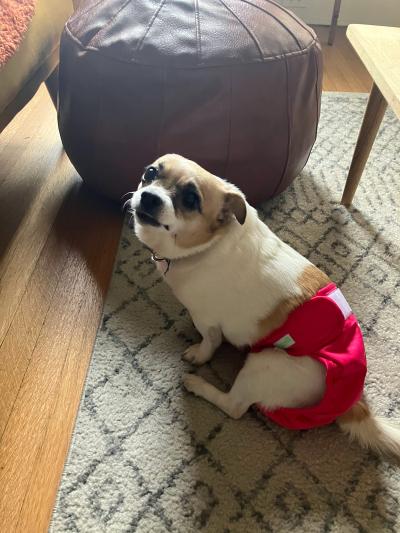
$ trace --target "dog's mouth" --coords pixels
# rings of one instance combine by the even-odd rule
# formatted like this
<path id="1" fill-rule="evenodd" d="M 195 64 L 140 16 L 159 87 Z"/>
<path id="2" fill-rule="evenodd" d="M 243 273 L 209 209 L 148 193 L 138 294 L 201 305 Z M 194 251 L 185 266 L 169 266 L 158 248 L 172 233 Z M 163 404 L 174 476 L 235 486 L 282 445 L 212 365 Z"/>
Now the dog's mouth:
<path id="1" fill-rule="evenodd" d="M 166 229 L 167 230 L 169 230 L 169 226 L 161 224 L 157 219 L 145 212 L 136 209 L 135 213 L 141 224 L 148 225 L 150 225 L 154 227 L 162 227 Z"/>
<path id="2" fill-rule="evenodd" d="M 151 225 L 155 227 L 160 227 L 161 225 L 159 221 L 155 218 L 148 214 L 142 211 L 140 211 L 136 209 L 136 215 L 141 223 L 144 224 Z"/>

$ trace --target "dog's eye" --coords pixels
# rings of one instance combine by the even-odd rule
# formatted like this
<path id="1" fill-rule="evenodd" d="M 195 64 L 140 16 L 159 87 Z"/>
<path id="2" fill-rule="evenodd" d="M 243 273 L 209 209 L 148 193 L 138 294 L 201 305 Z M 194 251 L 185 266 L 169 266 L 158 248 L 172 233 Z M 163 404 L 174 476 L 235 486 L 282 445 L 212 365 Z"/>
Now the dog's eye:
<path id="1" fill-rule="evenodd" d="M 155 167 L 151 166 L 146 169 L 143 175 L 143 181 L 148 182 L 150 182 L 154 180 L 158 175 L 158 169 Z"/>
<path id="2" fill-rule="evenodd" d="M 193 210 L 199 209 L 200 205 L 200 200 L 199 196 L 196 191 L 191 190 L 187 190 L 189 191 L 185 191 L 183 195 L 182 200 L 183 205 L 186 209 Z"/>

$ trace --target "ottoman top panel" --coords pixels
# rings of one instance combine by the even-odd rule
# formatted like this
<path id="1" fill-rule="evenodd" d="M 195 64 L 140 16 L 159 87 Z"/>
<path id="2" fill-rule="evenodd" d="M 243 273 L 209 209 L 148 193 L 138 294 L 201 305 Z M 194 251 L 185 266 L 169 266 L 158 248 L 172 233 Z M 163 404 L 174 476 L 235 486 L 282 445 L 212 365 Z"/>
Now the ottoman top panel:
<path id="1" fill-rule="evenodd" d="M 81 3 L 79 8 L 68 21 L 66 30 L 83 49 L 93 50 L 120 61 L 156 66 L 189 68 L 238 64 L 279 60 L 287 55 L 304 53 L 316 40 L 314 32 L 293 14 L 271 0 L 86 0 Z"/>

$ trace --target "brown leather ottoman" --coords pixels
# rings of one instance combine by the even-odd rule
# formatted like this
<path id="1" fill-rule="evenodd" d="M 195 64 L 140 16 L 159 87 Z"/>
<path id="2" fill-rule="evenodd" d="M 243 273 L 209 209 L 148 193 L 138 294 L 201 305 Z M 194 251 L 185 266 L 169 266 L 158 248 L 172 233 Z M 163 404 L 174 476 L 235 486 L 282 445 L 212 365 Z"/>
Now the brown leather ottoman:
<path id="1" fill-rule="evenodd" d="M 246 194 L 250 202 L 257 203 L 284 190 L 305 165 L 315 139 L 319 113 L 322 71 L 320 47 L 314 32 L 290 12 L 269 0 L 102 0 L 84 1 L 66 25 L 61 44 L 59 110 L 59 126 L 65 149 L 83 179 L 97 190 L 116 199 L 136 187 L 144 166 L 160 155 L 169 152 L 179 153 L 194 160 L 212 172 L 236 183 Z"/>

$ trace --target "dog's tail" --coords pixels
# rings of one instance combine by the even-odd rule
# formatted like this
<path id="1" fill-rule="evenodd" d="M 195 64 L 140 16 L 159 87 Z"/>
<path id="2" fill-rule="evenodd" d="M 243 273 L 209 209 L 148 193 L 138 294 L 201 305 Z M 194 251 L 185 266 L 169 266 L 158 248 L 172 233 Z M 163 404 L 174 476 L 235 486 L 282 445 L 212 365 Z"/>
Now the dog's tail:
<path id="1" fill-rule="evenodd" d="M 382 454 L 394 456 L 400 460 L 400 424 L 399 420 L 391 420 L 381 417 L 375 416 L 370 410 L 365 400 L 361 399 L 352 408 L 342 415 L 336 420 L 340 428 L 349 435 L 352 440 L 356 440 L 363 446 L 373 450 Z"/>

